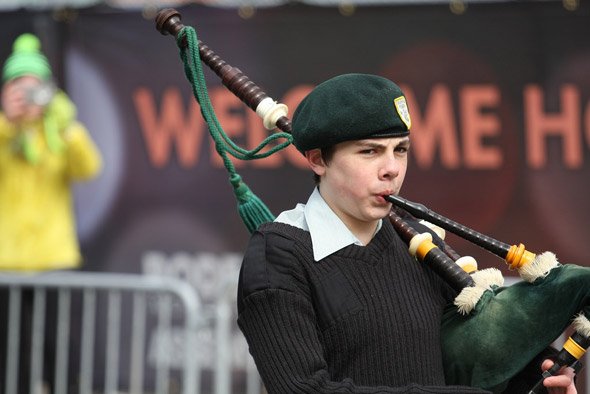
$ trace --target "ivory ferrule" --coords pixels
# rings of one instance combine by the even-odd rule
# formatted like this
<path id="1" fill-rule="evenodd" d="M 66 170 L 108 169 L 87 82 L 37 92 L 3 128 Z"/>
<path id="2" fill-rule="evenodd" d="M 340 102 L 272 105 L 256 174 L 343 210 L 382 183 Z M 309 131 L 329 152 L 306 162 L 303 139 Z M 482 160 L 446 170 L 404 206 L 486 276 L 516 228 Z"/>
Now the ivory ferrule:
<path id="1" fill-rule="evenodd" d="M 268 130 L 276 129 L 276 124 L 279 118 L 283 117 L 288 115 L 288 107 L 284 104 L 278 103 L 271 98 L 267 97 L 258 104 L 256 109 L 256 113 L 262 118 L 264 127 Z"/>

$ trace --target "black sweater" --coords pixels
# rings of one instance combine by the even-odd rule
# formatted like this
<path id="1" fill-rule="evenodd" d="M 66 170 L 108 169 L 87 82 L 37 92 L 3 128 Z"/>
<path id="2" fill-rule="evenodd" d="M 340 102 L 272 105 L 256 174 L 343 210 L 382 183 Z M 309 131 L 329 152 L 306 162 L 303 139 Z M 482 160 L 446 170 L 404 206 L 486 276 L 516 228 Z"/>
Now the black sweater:
<path id="1" fill-rule="evenodd" d="M 440 344 L 440 323 L 443 310 L 456 294 L 429 269 L 410 256 L 405 245 L 385 219 L 382 228 L 367 246 L 351 245 L 317 262 L 313 260 L 311 240 L 308 232 L 282 223 L 267 223 L 254 233 L 243 260 L 238 291 L 238 323 L 248 342 L 250 350 L 269 393 L 484 393 L 478 389 L 445 385 Z"/>

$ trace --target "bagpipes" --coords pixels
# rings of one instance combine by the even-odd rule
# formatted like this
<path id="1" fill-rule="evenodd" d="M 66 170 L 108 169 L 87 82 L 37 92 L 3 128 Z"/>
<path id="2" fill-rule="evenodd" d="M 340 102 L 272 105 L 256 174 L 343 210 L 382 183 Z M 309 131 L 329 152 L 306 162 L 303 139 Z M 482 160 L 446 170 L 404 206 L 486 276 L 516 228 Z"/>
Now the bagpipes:
<path id="1" fill-rule="evenodd" d="M 415 258 L 430 267 L 459 293 L 445 312 L 441 323 L 443 356 L 447 384 L 473 386 L 496 392 L 504 391 L 509 381 L 572 325 L 574 333 L 565 343 L 552 368 L 539 375 L 539 381 L 529 392 L 536 393 L 542 385 L 543 378 L 556 374 L 564 366 L 577 367 L 590 343 L 590 268 L 567 264 L 560 264 L 553 253 L 547 252 L 538 255 L 527 251 L 523 245 L 509 245 L 486 236 L 435 213 L 423 206 L 393 195 L 385 198 L 394 205 L 388 218 Z M 248 160 L 267 156 L 289 145 L 291 128 L 286 106 L 274 101 L 239 70 L 229 65 L 197 38 L 193 28 L 182 25 L 180 13 L 172 9 L 164 9 L 156 16 L 156 28 L 163 34 L 171 34 L 176 38 L 184 68 L 218 151 L 231 175 L 230 180 L 239 203 L 238 210 L 247 228 L 252 232 L 261 224 L 275 219 L 262 202 L 253 194 L 236 173 L 226 153 Z M 283 131 L 268 138 L 253 151 L 244 151 L 232 144 L 222 132 L 210 104 L 201 68 L 202 61 L 221 78 L 223 84 L 261 117 L 267 130 L 279 129 Z M 478 270 L 474 259 L 460 256 L 448 246 L 440 248 L 434 243 L 430 232 L 419 233 L 406 222 L 405 217 L 423 220 L 466 239 L 505 260 L 513 270 L 517 270 L 523 280 L 510 286 L 505 286 L 500 271 L 493 268 Z M 260 153 L 269 139 L 284 138 L 288 140 L 264 154 Z M 229 149 L 224 148 L 223 143 L 230 145 Z"/>
<path id="2" fill-rule="evenodd" d="M 397 196 L 389 196 L 385 198 L 412 216 L 426 221 L 453 233 L 504 259 L 511 268 L 518 271 L 523 281 L 505 287 L 500 272 L 494 268 L 477 271 L 472 263 L 466 271 L 457 270 L 455 259 L 437 248 L 433 243 L 430 233 L 419 234 L 408 230 L 395 210 L 389 215 L 393 225 L 410 247 L 410 252 L 420 261 L 432 266 L 452 286 L 460 292 L 453 304 L 443 315 L 441 335 L 446 379 L 448 383 L 474 386 L 501 393 L 510 380 L 543 350 L 550 345 L 571 325 L 575 332 L 568 339 L 559 353 L 552 368 L 544 372 L 529 394 L 537 393 L 545 377 L 555 375 L 562 367 L 570 366 L 577 370 L 581 359 L 590 345 L 590 285 L 590 268 L 560 264 L 553 253 L 547 252 L 537 255 L 527 251 L 523 245 L 509 245 L 484 235 L 440 215 L 419 204 L 414 203 Z"/>

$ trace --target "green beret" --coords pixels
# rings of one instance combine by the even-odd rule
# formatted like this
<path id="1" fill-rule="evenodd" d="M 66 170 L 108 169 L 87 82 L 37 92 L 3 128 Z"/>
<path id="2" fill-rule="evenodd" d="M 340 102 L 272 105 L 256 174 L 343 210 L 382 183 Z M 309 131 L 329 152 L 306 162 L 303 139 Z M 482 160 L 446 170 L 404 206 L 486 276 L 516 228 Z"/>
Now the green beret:
<path id="1" fill-rule="evenodd" d="M 7 59 L 3 67 L 2 78 L 4 82 L 23 76 L 28 75 L 36 76 L 42 80 L 46 80 L 50 78 L 52 74 L 50 66 L 47 59 L 40 50 L 41 46 L 40 40 L 34 34 L 26 33 L 19 36 L 15 41 L 13 45 L 13 52 Z"/>
<path id="2" fill-rule="evenodd" d="M 401 137 L 408 136 L 411 124 L 407 103 L 403 93 L 396 84 L 385 78 L 374 75 L 362 74 L 345 74 L 330 79 L 317 86 L 310 94 L 306 96 L 294 112 L 292 124 L 293 143 L 301 153 L 311 149 L 328 147 L 344 141 L 385 137 Z"/>

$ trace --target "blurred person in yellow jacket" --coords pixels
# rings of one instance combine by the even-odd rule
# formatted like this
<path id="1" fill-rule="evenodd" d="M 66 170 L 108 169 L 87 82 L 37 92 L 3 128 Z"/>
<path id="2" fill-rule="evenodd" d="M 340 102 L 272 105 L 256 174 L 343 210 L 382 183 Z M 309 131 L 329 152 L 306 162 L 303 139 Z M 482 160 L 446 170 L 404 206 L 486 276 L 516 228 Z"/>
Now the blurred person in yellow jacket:
<path id="1" fill-rule="evenodd" d="M 76 108 L 64 92 L 56 88 L 52 80 L 52 71 L 47 59 L 40 50 L 40 41 L 36 36 L 28 33 L 18 36 L 13 45 L 13 52 L 6 60 L 2 70 L 3 81 L 0 118 L 0 271 L 40 271 L 76 268 L 82 263 L 76 230 L 71 188 L 72 182 L 91 178 L 97 175 L 102 167 L 100 154 L 84 126 L 76 120 Z"/>
<path id="2" fill-rule="evenodd" d="M 93 178 L 101 171 L 102 157 L 85 127 L 76 120 L 76 107 L 64 92 L 56 87 L 52 78 L 52 71 L 47 59 L 41 51 L 40 39 L 26 32 L 15 39 L 12 52 L 3 65 L 0 120 L 0 273 L 38 273 L 80 267 L 82 259 L 77 234 L 71 186 L 73 182 Z M 46 305 L 45 344 L 41 356 L 43 360 L 43 382 L 35 382 L 33 390 L 29 391 L 29 373 L 32 355 L 30 341 L 33 317 L 34 293 L 25 288 L 21 293 L 20 341 L 17 392 L 52 393 L 53 365 L 55 358 L 55 318 L 53 298 L 49 296 Z M 6 324 L 1 323 L 0 331 L 0 392 L 4 387 L 4 375 L 7 349 Z M 6 297 L 7 289 L 0 289 L 0 320 L 6 321 L 8 301 Z"/>

